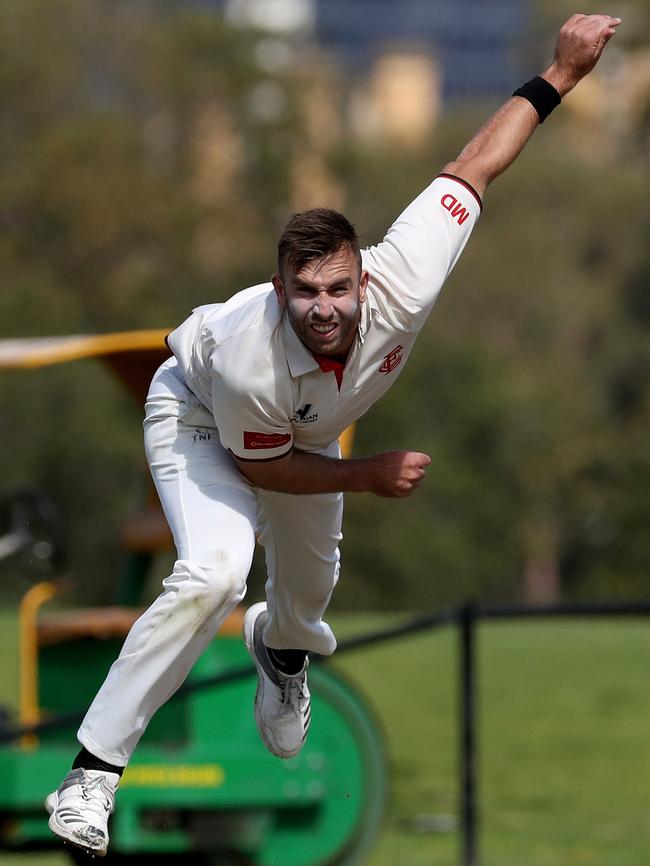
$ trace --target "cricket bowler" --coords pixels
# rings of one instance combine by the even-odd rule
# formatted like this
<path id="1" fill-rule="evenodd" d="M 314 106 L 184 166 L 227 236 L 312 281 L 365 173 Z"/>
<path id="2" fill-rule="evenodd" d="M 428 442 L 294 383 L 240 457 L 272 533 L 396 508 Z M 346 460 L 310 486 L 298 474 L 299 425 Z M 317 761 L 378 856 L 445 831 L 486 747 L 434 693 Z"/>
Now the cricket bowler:
<path id="1" fill-rule="evenodd" d="M 122 773 L 154 713 L 175 693 L 226 617 L 244 597 L 256 539 L 264 546 L 267 566 L 266 601 L 249 608 L 244 621 L 244 639 L 259 676 L 254 710 L 259 734 L 269 751 L 283 759 L 298 754 L 308 734 L 311 716 L 307 679 L 308 653 L 333 654 L 335 635 L 323 618 L 339 575 L 343 493 L 368 492 L 394 498 L 410 496 L 423 481 L 430 456 L 415 451 L 397 450 L 354 459 L 340 459 L 338 436 L 359 418 L 395 383 L 444 283 L 463 250 L 480 215 L 485 189 L 515 160 L 538 126 L 594 66 L 622 20 L 608 16 L 575 14 L 560 29 L 552 62 L 541 74 L 520 87 L 402 213 L 379 244 L 360 251 L 356 230 L 342 214 L 321 208 L 292 216 L 279 240 L 277 270 L 270 281 L 242 290 L 225 302 L 200 307 L 167 338 L 172 357 L 155 373 L 146 402 L 144 429 L 147 459 L 177 550 L 177 559 L 160 595 L 134 625 L 77 732 L 81 749 L 60 787 L 46 798 L 50 829 L 60 837 L 98 856 L 106 853 L 109 839 L 107 826 Z"/>

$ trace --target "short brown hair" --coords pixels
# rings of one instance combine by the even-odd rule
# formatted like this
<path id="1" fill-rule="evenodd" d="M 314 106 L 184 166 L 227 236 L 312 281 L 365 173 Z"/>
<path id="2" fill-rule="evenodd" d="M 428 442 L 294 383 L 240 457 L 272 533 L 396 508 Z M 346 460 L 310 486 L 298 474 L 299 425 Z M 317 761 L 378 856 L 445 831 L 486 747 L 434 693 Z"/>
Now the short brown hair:
<path id="1" fill-rule="evenodd" d="M 358 235 L 354 227 L 345 216 L 334 210 L 326 208 L 317 208 L 292 215 L 278 242 L 278 268 L 280 273 L 287 262 L 297 272 L 301 270 L 307 262 L 326 257 L 346 247 L 356 254 L 361 265 Z"/>

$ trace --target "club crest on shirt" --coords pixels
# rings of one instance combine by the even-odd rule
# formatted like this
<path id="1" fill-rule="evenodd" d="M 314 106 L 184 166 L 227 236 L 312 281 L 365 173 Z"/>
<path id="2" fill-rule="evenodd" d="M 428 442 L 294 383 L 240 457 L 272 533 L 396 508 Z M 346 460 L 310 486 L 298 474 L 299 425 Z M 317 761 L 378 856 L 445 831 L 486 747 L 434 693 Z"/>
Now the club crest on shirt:
<path id="1" fill-rule="evenodd" d="M 386 375 L 390 373 L 399 366 L 402 360 L 404 349 L 402 345 L 398 345 L 385 356 L 382 363 L 379 368 L 379 372 Z"/>
<path id="2" fill-rule="evenodd" d="M 310 411 L 312 407 L 312 403 L 307 403 L 301 408 L 297 409 L 291 419 L 291 421 L 297 424 L 310 424 L 318 421 L 318 413 Z"/>

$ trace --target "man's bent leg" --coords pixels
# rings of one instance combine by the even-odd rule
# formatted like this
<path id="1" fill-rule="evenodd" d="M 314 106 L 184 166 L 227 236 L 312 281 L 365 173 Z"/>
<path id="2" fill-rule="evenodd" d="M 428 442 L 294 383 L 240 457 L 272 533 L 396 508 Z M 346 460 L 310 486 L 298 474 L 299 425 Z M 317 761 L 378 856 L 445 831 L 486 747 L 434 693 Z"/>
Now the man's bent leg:
<path id="1" fill-rule="evenodd" d="M 164 591 L 133 626 L 120 653 L 80 727 L 77 738 L 88 751 L 103 760 L 119 766 L 125 766 L 153 714 L 176 691 L 229 612 L 243 597 L 254 548 L 255 489 L 243 478 L 219 442 L 216 430 L 197 430 L 172 417 L 157 417 L 150 412 L 146 426 L 147 455 L 156 486 L 176 543 L 179 557 L 170 576 L 163 581 Z"/>
<path id="2" fill-rule="evenodd" d="M 336 641 L 331 629 L 322 619 L 338 579 L 343 501 L 343 494 L 331 494 L 296 496 L 288 494 L 260 492 L 260 502 L 263 513 L 263 528 L 261 540 L 265 548 L 268 573 L 266 588 L 268 616 L 264 639 L 267 646 L 277 650 L 305 650 L 327 655 L 335 651 Z"/>
<path id="3" fill-rule="evenodd" d="M 258 683 L 255 700 L 255 717 L 261 739 L 273 754 L 286 758 L 297 754 L 305 743 L 311 720 L 310 694 L 307 684 L 307 650 L 329 655 L 336 647 L 334 635 L 322 618 L 338 576 L 339 561 L 338 544 L 341 537 L 342 495 L 296 496 L 260 491 L 262 533 L 261 540 L 266 550 L 268 573 L 266 602 L 254 606 L 247 612 L 244 624 L 244 635 L 248 650 L 257 667 Z M 298 661 L 301 668 L 290 667 Z"/>

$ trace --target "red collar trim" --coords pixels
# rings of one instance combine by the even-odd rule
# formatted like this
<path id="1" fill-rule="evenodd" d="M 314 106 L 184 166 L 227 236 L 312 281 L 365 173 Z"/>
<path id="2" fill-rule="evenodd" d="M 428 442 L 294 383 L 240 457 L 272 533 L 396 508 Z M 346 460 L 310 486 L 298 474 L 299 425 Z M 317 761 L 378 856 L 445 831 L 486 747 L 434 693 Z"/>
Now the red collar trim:
<path id="1" fill-rule="evenodd" d="M 336 379 L 339 392 L 340 390 L 345 366 L 345 362 L 344 362 L 314 353 L 313 354 L 322 372 L 334 372 Z"/>

